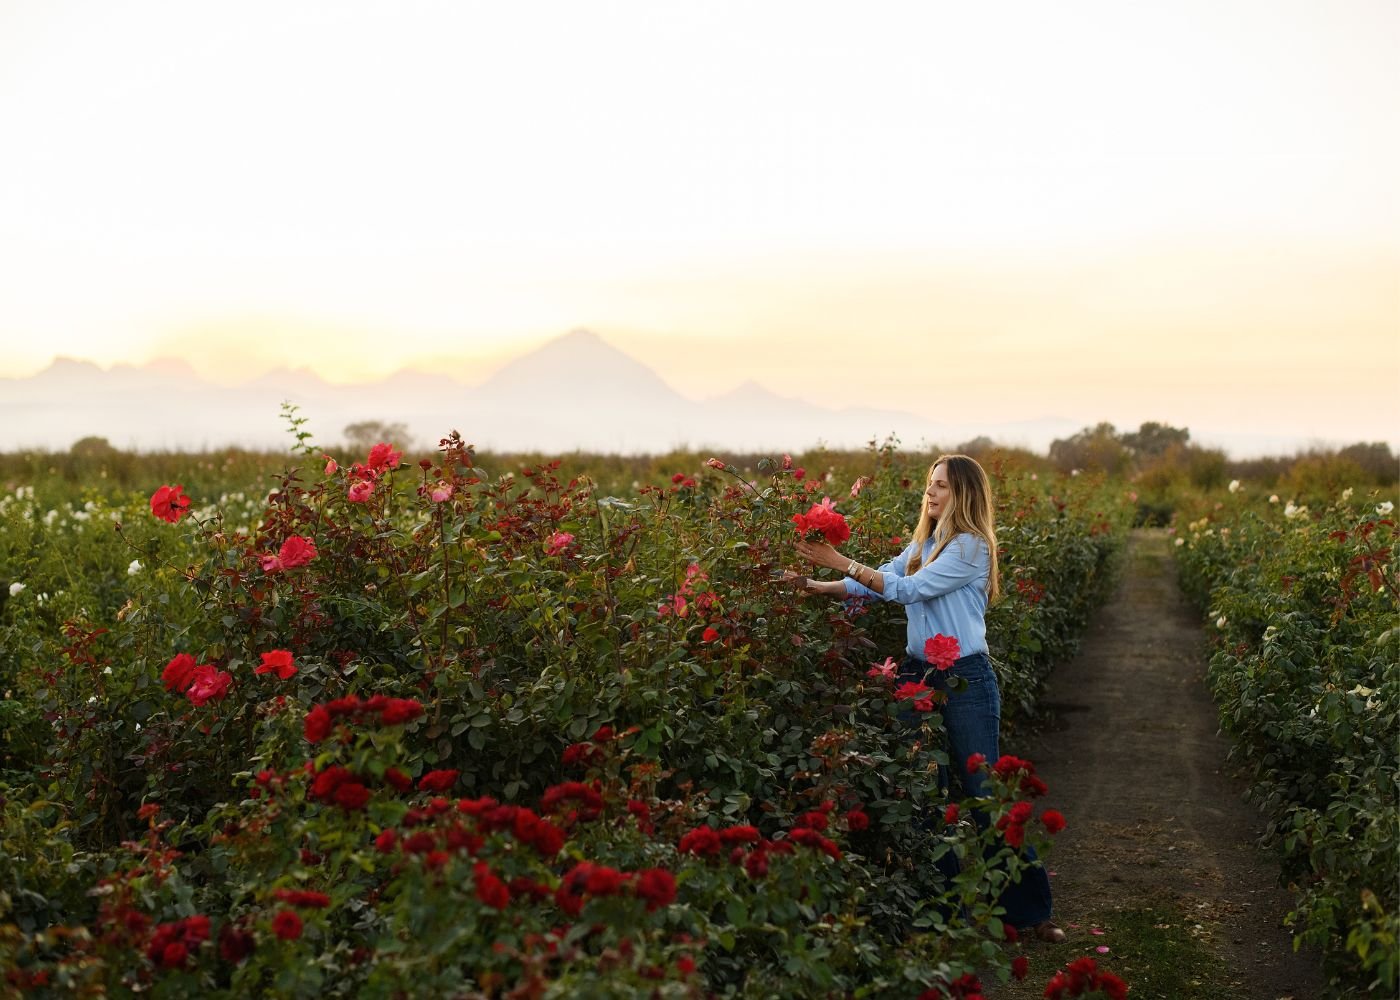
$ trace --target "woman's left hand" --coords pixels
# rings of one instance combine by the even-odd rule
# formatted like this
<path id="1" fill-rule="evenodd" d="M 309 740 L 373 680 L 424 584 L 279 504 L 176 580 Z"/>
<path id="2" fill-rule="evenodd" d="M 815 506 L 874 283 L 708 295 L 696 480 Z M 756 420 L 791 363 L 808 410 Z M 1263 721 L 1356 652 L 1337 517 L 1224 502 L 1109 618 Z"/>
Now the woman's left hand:
<path id="1" fill-rule="evenodd" d="M 843 569 L 850 562 L 828 543 L 799 540 L 796 544 L 795 548 L 798 555 L 817 566 L 833 569 Z"/>

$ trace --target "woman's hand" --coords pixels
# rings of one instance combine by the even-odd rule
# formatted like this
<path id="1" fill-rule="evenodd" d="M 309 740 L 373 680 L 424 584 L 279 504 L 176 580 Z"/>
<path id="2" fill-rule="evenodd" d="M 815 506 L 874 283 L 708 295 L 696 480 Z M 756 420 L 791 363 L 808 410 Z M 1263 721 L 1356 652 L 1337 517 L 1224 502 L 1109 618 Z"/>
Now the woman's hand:
<path id="1" fill-rule="evenodd" d="M 810 591 L 811 589 L 809 578 L 805 575 L 788 570 L 783 570 L 780 578 L 781 582 L 791 585 L 803 591 Z"/>
<path id="2" fill-rule="evenodd" d="M 824 542 L 811 542 L 804 540 L 799 540 L 795 547 L 798 555 L 817 566 L 838 570 L 843 569 L 849 565 L 849 560 L 844 557 L 831 545 Z"/>

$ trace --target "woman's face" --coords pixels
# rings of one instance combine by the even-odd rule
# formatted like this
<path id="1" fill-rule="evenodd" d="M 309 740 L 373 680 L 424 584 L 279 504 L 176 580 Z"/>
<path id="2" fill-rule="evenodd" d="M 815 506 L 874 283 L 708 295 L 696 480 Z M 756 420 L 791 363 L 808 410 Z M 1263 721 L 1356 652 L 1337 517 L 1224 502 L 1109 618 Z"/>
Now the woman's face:
<path id="1" fill-rule="evenodd" d="M 930 518 L 937 519 L 951 501 L 951 491 L 947 478 L 947 468 L 946 463 L 939 463 L 932 471 L 925 493 L 925 509 Z"/>

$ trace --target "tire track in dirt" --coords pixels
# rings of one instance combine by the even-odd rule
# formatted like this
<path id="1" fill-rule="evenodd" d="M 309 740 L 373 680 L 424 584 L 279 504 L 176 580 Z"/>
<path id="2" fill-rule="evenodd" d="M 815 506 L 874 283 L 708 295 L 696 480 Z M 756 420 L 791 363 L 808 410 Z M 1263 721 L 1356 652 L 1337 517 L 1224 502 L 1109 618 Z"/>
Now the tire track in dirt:
<path id="1" fill-rule="evenodd" d="M 1242 798 L 1247 784 L 1225 764 L 1230 741 L 1218 733 L 1218 715 L 1205 683 L 1207 649 L 1199 615 L 1180 593 L 1167 532 L 1147 529 L 1132 533 L 1116 592 L 1093 619 L 1077 656 L 1052 674 L 1042 700 L 1049 717 L 1036 731 L 1007 738 L 1008 748 L 1032 759 L 1052 790 L 1044 805 L 1062 810 L 1068 822 L 1048 863 L 1056 896 L 1056 919 L 1068 933 L 1067 958 L 1108 945 L 1107 967 L 1114 967 L 1112 912 L 1148 906 L 1179 913 L 1183 927 L 1209 947 L 1221 963 L 1220 985 L 1242 1000 L 1306 999 L 1319 995 L 1321 979 L 1315 954 L 1295 954 L 1283 920 L 1291 898 L 1278 884 L 1276 862 L 1256 845 L 1264 826 L 1261 815 Z M 1050 972 L 1051 951 L 1032 945 L 1033 974 L 1026 983 L 995 989 L 997 997 L 1017 996 L 1036 979 L 1042 986 Z M 1105 928 L 1104 935 L 1090 935 L 1091 925 Z"/>

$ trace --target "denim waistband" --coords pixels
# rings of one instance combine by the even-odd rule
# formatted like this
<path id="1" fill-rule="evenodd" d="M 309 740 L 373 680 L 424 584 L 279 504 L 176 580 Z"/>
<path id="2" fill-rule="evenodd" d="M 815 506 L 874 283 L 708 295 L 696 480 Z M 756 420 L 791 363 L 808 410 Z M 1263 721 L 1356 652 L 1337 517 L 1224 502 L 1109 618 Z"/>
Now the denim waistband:
<path id="1" fill-rule="evenodd" d="M 964 666 L 970 666 L 980 661 L 985 661 L 990 666 L 989 654 L 985 651 L 980 651 L 957 658 L 952 665 L 951 670 Z M 906 653 L 906 661 L 914 661 L 928 665 L 927 661 L 922 657 Z"/>

